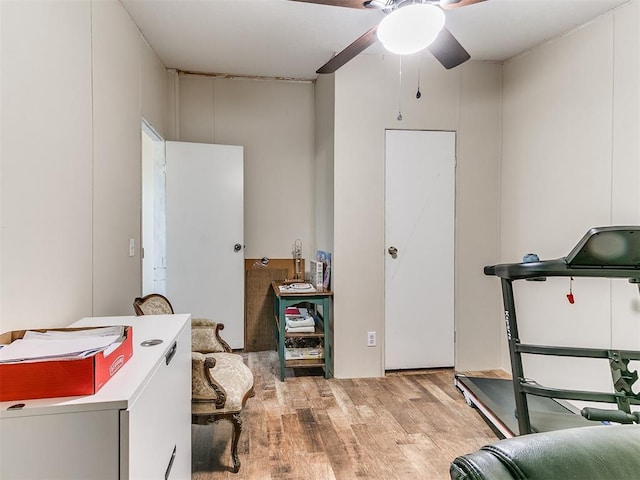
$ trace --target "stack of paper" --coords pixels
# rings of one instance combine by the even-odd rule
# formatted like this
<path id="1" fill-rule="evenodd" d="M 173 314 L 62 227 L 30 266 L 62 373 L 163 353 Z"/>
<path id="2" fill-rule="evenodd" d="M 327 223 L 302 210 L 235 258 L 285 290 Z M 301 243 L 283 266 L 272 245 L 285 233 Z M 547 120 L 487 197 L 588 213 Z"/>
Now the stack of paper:
<path id="1" fill-rule="evenodd" d="M 308 359 L 314 359 L 323 358 L 324 352 L 322 347 L 316 347 L 312 348 L 287 348 L 285 351 L 285 360 Z"/>
<path id="2" fill-rule="evenodd" d="M 279 285 L 279 289 L 281 292 L 294 293 L 305 293 L 316 292 L 316 289 L 309 283 L 295 283 L 291 284 Z"/>
<path id="3" fill-rule="evenodd" d="M 0 363 L 14 363 L 36 361 L 58 360 L 86 358 L 100 351 L 104 351 L 105 356 L 117 348 L 124 339 L 125 326 L 115 326 L 78 330 L 49 330 L 44 332 L 30 331 L 25 332 L 24 336 L 0 348 Z"/>

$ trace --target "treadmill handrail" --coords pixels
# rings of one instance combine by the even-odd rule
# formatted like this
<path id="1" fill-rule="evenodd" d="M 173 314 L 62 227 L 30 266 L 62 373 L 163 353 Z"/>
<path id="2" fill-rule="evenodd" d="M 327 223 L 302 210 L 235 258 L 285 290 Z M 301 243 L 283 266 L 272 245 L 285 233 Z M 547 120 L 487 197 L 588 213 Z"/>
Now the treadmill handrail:
<path id="1" fill-rule="evenodd" d="M 623 399 L 628 400 L 630 404 L 636 405 L 640 404 L 640 400 L 630 397 L 626 397 L 621 393 L 614 393 L 560 389 L 544 387 L 534 383 L 526 381 L 521 381 L 520 386 L 522 392 L 532 395 L 556 399 L 569 400 L 589 401 L 605 403 L 614 403 L 619 399 Z"/>
<path id="2" fill-rule="evenodd" d="M 578 347 L 552 346 L 546 345 L 539 345 L 518 343 L 513 346 L 517 352 L 528 354 L 546 355 L 555 356 L 582 357 L 587 358 L 598 358 L 607 359 L 612 357 L 612 352 L 616 353 L 621 357 L 630 360 L 640 360 L 640 351 L 624 350 Z"/>
<path id="3" fill-rule="evenodd" d="M 485 275 L 498 277 L 510 280 L 515 280 L 544 277 L 583 277 L 616 278 L 626 278 L 640 284 L 640 266 L 635 268 L 610 266 L 596 267 L 570 267 L 567 263 L 565 257 L 558 259 L 526 263 L 510 263 L 485 266 L 484 271 Z"/>

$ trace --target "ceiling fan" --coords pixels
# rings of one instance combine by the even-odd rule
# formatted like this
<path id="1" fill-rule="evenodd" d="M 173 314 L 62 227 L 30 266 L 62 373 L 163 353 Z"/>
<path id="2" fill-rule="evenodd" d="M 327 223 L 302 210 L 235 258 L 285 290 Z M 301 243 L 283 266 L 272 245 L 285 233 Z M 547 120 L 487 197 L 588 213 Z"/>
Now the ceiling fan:
<path id="1" fill-rule="evenodd" d="M 482 2 L 486 0 L 355 0 L 292 0 L 294 1 L 360 9 L 370 8 L 379 9 L 388 14 L 410 5 L 421 4 L 435 5 L 443 10 L 448 10 Z M 469 60 L 470 55 L 445 26 L 440 31 L 433 42 L 426 47 L 437 60 L 448 70 Z M 380 25 L 376 25 L 334 56 L 315 72 L 319 74 L 333 73 L 342 66 L 376 42 L 378 29 Z"/>

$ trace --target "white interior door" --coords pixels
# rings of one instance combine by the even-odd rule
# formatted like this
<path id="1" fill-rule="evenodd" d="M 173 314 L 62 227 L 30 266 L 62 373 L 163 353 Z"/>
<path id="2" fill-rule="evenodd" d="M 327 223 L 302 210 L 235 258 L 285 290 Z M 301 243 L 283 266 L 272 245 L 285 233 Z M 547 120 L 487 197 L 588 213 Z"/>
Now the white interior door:
<path id="1" fill-rule="evenodd" d="M 385 234 L 386 238 L 385 284 L 385 366 L 386 370 L 453 366 L 454 361 L 454 211 L 455 189 L 455 132 L 386 130 Z M 389 249 L 398 251 L 394 256 Z"/>
<path id="2" fill-rule="evenodd" d="M 244 348 L 244 269 L 243 194 L 243 147 L 179 142 L 166 142 L 167 248 L 166 285 L 168 297 L 177 313 L 191 313 L 193 317 L 205 317 L 224 323 L 223 338 L 234 348 Z"/>

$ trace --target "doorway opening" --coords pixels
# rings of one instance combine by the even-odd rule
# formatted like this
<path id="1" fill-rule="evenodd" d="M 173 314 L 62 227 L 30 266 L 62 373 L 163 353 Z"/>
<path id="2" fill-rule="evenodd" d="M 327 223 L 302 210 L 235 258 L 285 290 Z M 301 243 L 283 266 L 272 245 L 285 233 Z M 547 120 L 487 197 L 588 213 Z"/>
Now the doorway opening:
<path id="1" fill-rule="evenodd" d="M 142 295 L 153 293 L 166 294 L 166 169 L 164 139 L 143 118 L 141 131 L 142 153 L 142 201 L 141 216 L 142 220 L 141 231 L 142 261 Z"/>

